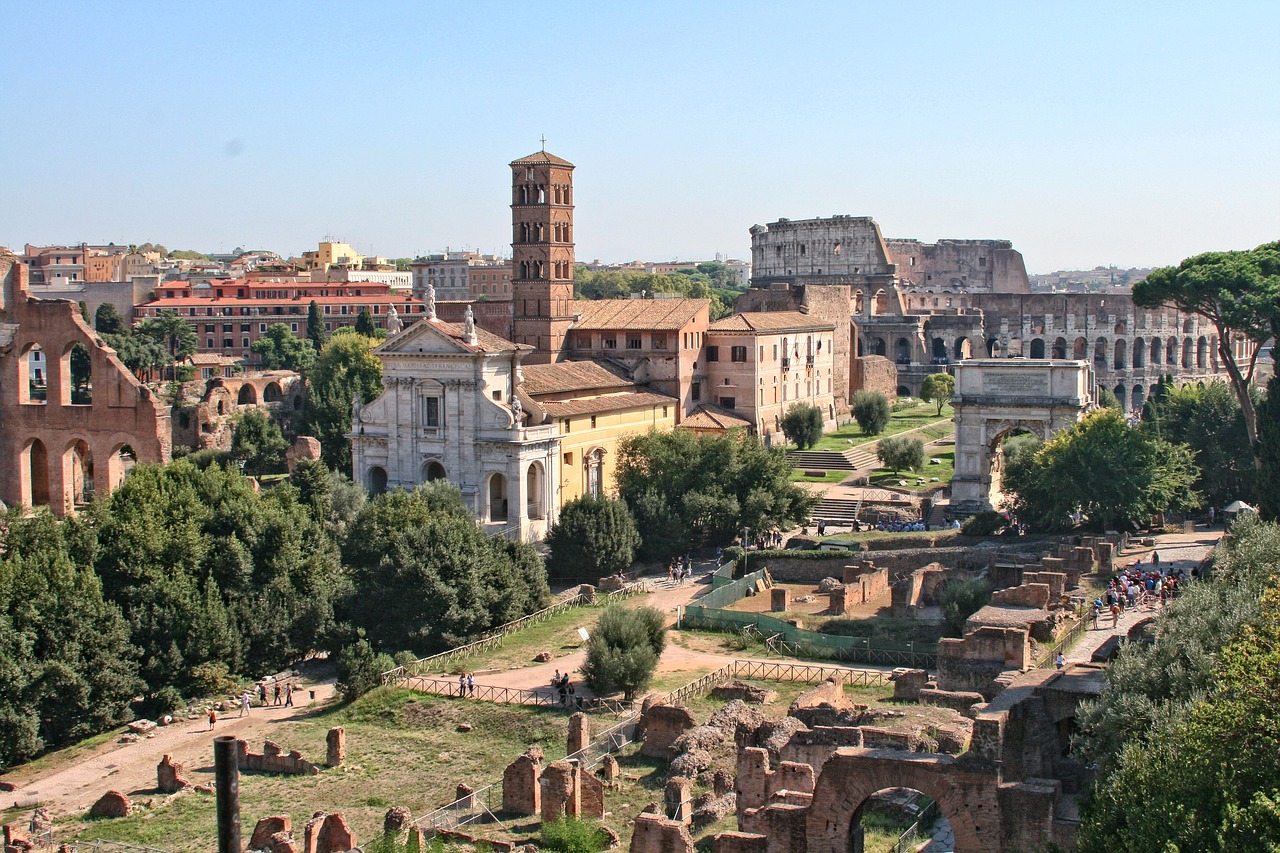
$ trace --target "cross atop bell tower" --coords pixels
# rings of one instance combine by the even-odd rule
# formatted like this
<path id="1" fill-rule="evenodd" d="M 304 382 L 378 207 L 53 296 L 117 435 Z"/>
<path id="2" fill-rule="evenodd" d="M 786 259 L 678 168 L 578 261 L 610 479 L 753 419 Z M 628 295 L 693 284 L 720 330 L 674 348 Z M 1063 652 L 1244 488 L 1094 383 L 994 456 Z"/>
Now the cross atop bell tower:
<path id="1" fill-rule="evenodd" d="M 573 164 L 546 152 L 545 149 L 512 162 L 513 338 L 516 343 L 528 344 L 536 350 L 524 359 L 528 363 L 547 363 L 563 359 L 567 333 L 573 321 L 572 309 L 574 263 L 572 182 Z"/>

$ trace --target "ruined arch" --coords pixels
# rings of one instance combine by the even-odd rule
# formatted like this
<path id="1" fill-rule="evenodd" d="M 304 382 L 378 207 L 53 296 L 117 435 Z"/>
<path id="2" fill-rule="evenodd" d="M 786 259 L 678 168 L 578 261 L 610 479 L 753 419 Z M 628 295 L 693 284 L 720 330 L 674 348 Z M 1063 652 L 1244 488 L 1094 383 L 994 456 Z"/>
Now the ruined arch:
<path id="1" fill-rule="evenodd" d="M 86 505 L 91 502 L 95 494 L 94 481 L 94 463 L 92 451 L 88 443 L 82 437 L 69 441 L 63 453 L 62 466 L 62 475 L 64 500 L 68 508 Z"/>
<path id="2" fill-rule="evenodd" d="M 1145 367 L 1145 359 L 1146 347 L 1144 339 L 1139 337 L 1134 339 L 1132 350 L 1132 366 L 1135 368 L 1141 368 Z"/>
<path id="3" fill-rule="evenodd" d="M 905 398 L 912 396 L 911 391 L 909 387 L 904 385 L 899 385 L 896 392 L 897 396 Z"/>
<path id="4" fill-rule="evenodd" d="M 424 463 L 422 470 L 422 482 L 429 482 L 447 479 L 447 472 L 440 460 L 436 459 L 431 459 Z"/>
<path id="5" fill-rule="evenodd" d="M 934 360 L 941 361 L 948 359 L 948 350 L 945 339 L 938 337 L 933 337 L 931 344 L 931 355 Z"/>
<path id="6" fill-rule="evenodd" d="M 955 841 L 954 853 L 982 853 L 999 848 L 989 842 L 994 838 L 1000 838 L 1002 830 L 997 818 L 999 811 L 998 778 L 995 774 L 960 773 L 952 756 L 913 753 L 904 751 L 841 748 L 824 765 L 816 783 L 806 822 L 809 853 L 845 853 L 852 849 L 851 840 L 861 821 L 861 810 L 868 799 L 878 791 L 893 787 L 912 788 L 937 801 L 941 814 L 950 821 Z M 980 801 L 984 808 L 973 808 Z"/>
<path id="7" fill-rule="evenodd" d="M 92 405 L 92 364 L 89 349 L 82 343 L 77 342 L 70 345 L 64 350 L 61 362 L 60 384 L 61 404 L 66 405 Z"/>
<path id="8" fill-rule="evenodd" d="M 954 357 L 956 361 L 973 358 L 972 347 L 968 338 L 963 335 L 956 340 L 954 347 Z"/>
<path id="9" fill-rule="evenodd" d="M 137 462 L 137 454 L 129 443 L 119 442 L 113 446 L 107 458 L 107 474 L 106 491 L 109 493 L 119 487 Z"/>
<path id="10" fill-rule="evenodd" d="M 875 337 L 870 339 L 869 344 L 872 355 L 887 356 L 887 347 L 885 339 L 881 337 Z"/>
<path id="11" fill-rule="evenodd" d="M 1132 391 L 1131 404 L 1132 409 L 1137 410 L 1141 410 L 1145 402 L 1145 398 L 1144 387 L 1140 384 L 1134 386 Z"/>
<path id="12" fill-rule="evenodd" d="M 526 505 L 528 519 L 541 519 L 545 517 L 545 472 L 541 461 L 533 461 L 526 470 Z"/>
<path id="13" fill-rule="evenodd" d="M 50 502 L 50 485 L 48 451 L 43 442 L 37 438 L 33 438 L 25 444 L 21 453 L 20 465 L 21 471 L 21 494 L 23 506 L 27 508 L 38 506 L 48 506 Z"/>
<path id="14" fill-rule="evenodd" d="M 1193 350 L 1192 338 L 1188 337 L 1184 339 L 1182 347 L 1182 355 L 1181 364 L 1184 369 L 1188 369 L 1192 368 Z"/>
<path id="15" fill-rule="evenodd" d="M 245 382 L 240 388 L 237 395 L 237 405 L 255 405 L 258 401 L 256 388 L 249 382 Z"/>
<path id="16" fill-rule="evenodd" d="M 887 291 L 883 289 L 879 289 L 873 295 L 870 306 L 870 311 L 871 315 L 882 315 L 888 313 L 889 307 L 889 297 Z"/>
<path id="17" fill-rule="evenodd" d="M 1117 339 L 1114 345 L 1114 369 L 1121 370 L 1126 368 L 1126 360 L 1128 349 L 1126 342 L 1122 339 Z"/>
<path id="18" fill-rule="evenodd" d="M 1207 336 L 1199 336 L 1196 346 L 1196 367 L 1199 369 L 1207 369 L 1209 360 L 1209 346 Z"/>
<path id="19" fill-rule="evenodd" d="M 1177 338 L 1170 336 L 1166 343 L 1166 363 L 1169 365 L 1175 365 L 1177 362 L 1178 347 Z"/>
<path id="20" fill-rule="evenodd" d="M 1030 358 L 1035 359 L 1044 359 L 1046 350 L 1044 339 L 1038 337 L 1031 340 L 1030 345 Z"/>
<path id="21" fill-rule="evenodd" d="M 1062 360 L 1067 358 L 1067 343 L 1065 338 L 1059 337 L 1055 339 L 1052 350 L 1052 358 Z"/>
<path id="22" fill-rule="evenodd" d="M 44 351 L 40 344 L 33 342 L 26 345 L 21 351 L 18 361 L 18 381 L 19 403 L 42 405 L 47 403 L 48 362 Z"/>
<path id="23" fill-rule="evenodd" d="M 1103 336 L 1096 339 L 1094 351 L 1094 361 L 1105 368 L 1108 358 L 1108 345 L 1107 341 Z"/>
<path id="24" fill-rule="evenodd" d="M 263 391 L 263 401 L 267 403 L 279 402 L 283 400 L 283 390 L 278 382 L 272 381 L 266 385 Z"/>
<path id="25" fill-rule="evenodd" d="M 1194 323 L 1192 318 L 1188 317 L 1183 324 L 1183 333 L 1189 335 L 1193 333 L 1194 329 Z"/>
<path id="26" fill-rule="evenodd" d="M 1163 343 L 1162 339 L 1156 337 L 1151 339 L 1150 346 L 1150 360 L 1152 365 L 1157 367 L 1163 363 Z"/>
<path id="27" fill-rule="evenodd" d="M 1072 358 L 1076 360 L 1083 360 L 1087 359 L 1088 342 L 1086 338 L 1082 337 L 1077 337 L 1073 345 Z"/>
<path id="28" fill-rule="evenodd" d="M 902 337 L 897 340 L 895 347 L 895 354 L 897 363 L 902 364 L 909 364 L 911 361 L 911 349 L 909 339 Z"/>

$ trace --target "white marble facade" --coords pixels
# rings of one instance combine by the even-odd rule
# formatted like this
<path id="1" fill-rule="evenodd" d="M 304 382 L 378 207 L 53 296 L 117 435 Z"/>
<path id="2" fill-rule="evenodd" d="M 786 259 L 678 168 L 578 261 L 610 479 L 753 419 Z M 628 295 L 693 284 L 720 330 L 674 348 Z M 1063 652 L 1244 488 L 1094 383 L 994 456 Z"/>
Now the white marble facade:
<path id="1" fill-rule="evenodd" d="M 384 363 L 382 395 L 354 412 L 352 433 L 353 469 L 356 479 L 374 493 L 398 487 L 410 488 L 428 480 L 445 479 L 458 486 L 485 531 L 528 542 L 544 539 L 557 505 L 559 441 L 554 423 L 529 425 L 515 392 L 521 381 L 520 363 L 528 349 L 482 331 L 427 318 L 387 340 L 373 351 Z"/>

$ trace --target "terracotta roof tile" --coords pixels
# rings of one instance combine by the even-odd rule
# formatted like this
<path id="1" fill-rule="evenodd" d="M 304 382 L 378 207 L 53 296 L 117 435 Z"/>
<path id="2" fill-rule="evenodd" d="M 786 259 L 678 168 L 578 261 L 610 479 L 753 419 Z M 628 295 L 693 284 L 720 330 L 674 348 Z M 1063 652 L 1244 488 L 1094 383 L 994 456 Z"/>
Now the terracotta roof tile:
<path id="1" fill-rule="evenodd" d="M 572 303 L 572 310 L 582 317 L 573 324 L 573 330 L 639 330 L 678 331 L 690 323 L 701 311 L 709 310 L 710 299 L 672 298 L 668 299 L 633 299 L 577 300 Z"/>
<path id="2" fill-rule="evenodd" d="M 835 329 L 833 324 L 816 317 L 796 311 L 780 311 L 776 312 L 747 312 L 731 315 L 711 323 L 707 331 L 739 331 L 772 332 L 822 330 Z"/>
<path id="3" fill-rule="evenodd" d="M 511 162 L 510 166 L 523 165 L 554 165 L 574 168 L 575 165 L 564 159 L 543 150 L 518 159 Z"/>
<path id="4" fill-rule="evenodd" d="M 629 409 L 678 404 L 677 398 L 649 390 L 636 391 L 559 401 L 538 401 L 539 405 L 552 417 L 564 417 L 578 415 L 599 413 Z"/>
<path id="5" fill-rule="evenodd" d="M 713 404 L 703 404 L 681 422 L 680 427 L 694 429 L 711 429 L 724 430 L 755 426 L 752 422 L 735 412 Z"/>
<path id="6" fill-rule="evenodd" d="M 521 389 L 531 396 L 578 391 L 634 387 L 635 383 L 629 378 L 597 362 L 583 361 L 521 366 L 525 378 Z"/>

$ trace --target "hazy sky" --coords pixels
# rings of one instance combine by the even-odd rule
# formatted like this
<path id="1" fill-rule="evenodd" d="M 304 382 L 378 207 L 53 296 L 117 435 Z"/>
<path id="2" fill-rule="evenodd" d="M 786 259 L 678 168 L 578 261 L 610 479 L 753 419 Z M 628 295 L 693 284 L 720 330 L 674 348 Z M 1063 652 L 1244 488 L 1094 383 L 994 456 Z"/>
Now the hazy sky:
<path id="1" fill-rule="evenodd" d="M 1104 264 L 1158 266 L 1210 249 L 1245 248 L 1280 237 L 1280 2 L 796 2 L 306 3 L 265 2 L 65 3 L 8 0 L 1 7 L 0 87 L 7 111 L 0 138 L 0 244 L 151 241 L 214 252 L 244 245 L 298 254 L 329 234 L 373 255 L 402 256 L 450 247 L 509 252 L 509 161 L 541 147 L 575 162 L 577 257 L 612 261 L 748 257 L 752 223 L 844 214 L 873 216 L 887 237 L 1010 238 L 1033 272 Z"/>

